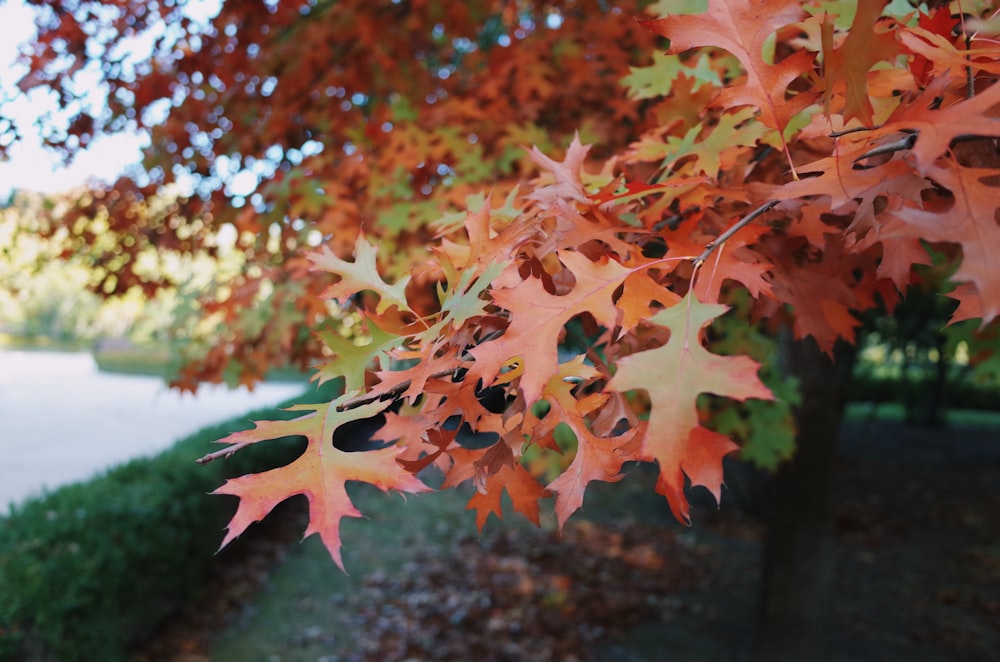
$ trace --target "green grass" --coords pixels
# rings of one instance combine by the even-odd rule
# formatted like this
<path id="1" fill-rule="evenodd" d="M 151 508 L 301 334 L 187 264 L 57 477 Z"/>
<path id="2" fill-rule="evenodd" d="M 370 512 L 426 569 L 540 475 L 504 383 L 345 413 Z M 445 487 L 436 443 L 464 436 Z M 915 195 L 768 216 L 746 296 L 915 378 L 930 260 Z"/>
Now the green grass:
<path id="1" fill-rule="evenodd" d="M 166 348 L 137 348 L 94 349 L 92 353 L 99 370 L 106 373 L 154 376 L 166 378 L 174 376 L 176 372 L 175 362 Z"/>
<path id="2" fill-rule="evenodd" d="M 87 343 L 53 339 L 46 336 L 23 336 L 0 332 L 0 349 L 15 351 L 49 351 L 72 352 L 85 350 L 89 347 Z"/>
<path id="3" fill-rule="evenodd" d="M 99 370 L 106 373 L 155 376 L 170 379 L 176 376 L 180 367 L 178 361 L 166 347 L 134 347 L 132 348 L 114 348 L 96 349 L 92 352 Z M 268 382 L 288 382 L 305 383 L 310 375 L 292 367 L 270 369 L 265 377 Z"/>
<path id="4" fill-rule="evenodd" d="M 847 405 L 845 413 L 845 420 L 851 422 L 875 421 L 900 422 L 905 421 L 905 409 L 902 404 L 894 403 L 884 403 L 876 405 L 870 403 L 852 402 Z M 949 409 L 946 414 L 946 418 L 948 426 L 978 428 L 1000 428 L 1000 412 L 996 411 Z"/>
<path id="5" fill-rule="evenodd" d="M 496 531 L 516 527 L 535 528 L 528 520 L 511 510 L 505 496 L 504 521 L 489 517 L 481 537 L 476 529 L 474 513 L 465 509 L 472 492 L 468 488 L 408 496 L 405 500 L 397 494 L 383 494 L 371 486 L 348 484 L 353 502 L 366 517 L 342 520 L 343 557 L 347 574 L 338 569 L 316 535 L 305 540 L 284 560 L 261 591 L 254 597 L 245 617 L 216 640 L 209 658 L 218 662 L 279 659 L 283 662 L 312 662 L 330 654 L 331 647 L 354 651 L 353 643 L 366 634 L 353 629 L 350 613 L 337 612 L 344 596 L 358 591 L 372 574 L 405 574 L 407 564 L 421 556 L 447 554 L 460 540 L 486 540 Z M 574 516 L 598 522 L 655 521 L 675 525 L 666 502 L 651 489 L 656 477 L 651 465 L 626 467 L 627 479 L 615 484 L 593 483 L 582 510 Z M 541 501 L 541 528 L 548 530 L 556 529 L 551 498 Z"/>
<path id="6" fill-rule="evenodd" d="M 329 652 L 331 636 L 337 646 L 351 643 L 358 634 L 351 627 L 350 614 L 337 614 L 338 596 L 357 591 L 372 573 L 397 571 L 418 552 L 425 554 L 444 552 L 464 535 L 476 535 L 474 516 L 464 508 L 469 496 L 466 490 L 408 496 L 405 502 L 398 494 L 384 494 L 372 487 L 348 485 L 354 503 L 365 515 L 363 519 L 349 518 L 342 521 L 343 558 L 348 574 L 344 574 L 333 562 L 318 536 L 311 536 L 294 549 L 253 601 L 254 608 L 247 617 L 223 634 L 214 645 L 210 658 L 219 662 L 277 659 L 287 662 L 313 662 Z M 321 630 L 324 638 L 310 637 L 310 632 Z M 514 525 L 515 515 L 505 525 Z"/>

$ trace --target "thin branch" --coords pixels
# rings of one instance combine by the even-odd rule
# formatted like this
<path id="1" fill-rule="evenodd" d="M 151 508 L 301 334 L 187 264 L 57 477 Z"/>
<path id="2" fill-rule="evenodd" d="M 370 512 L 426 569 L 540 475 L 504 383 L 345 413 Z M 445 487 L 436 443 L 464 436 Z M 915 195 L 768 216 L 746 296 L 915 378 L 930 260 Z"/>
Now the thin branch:
<path id="1" fill-rule="evenodd" d="M 244 443 L 234 444 L 225 448 L 208 454 L 196 460 L 196 463 L 200 465 L 205 465 L 212 461 L 221 457 L 227 458 L 251 443 Z"/>
<path id="2" fill-rule="evenodd" d="M 355 397 L 344 402 L 337 406 L 337 411 L 342 412 L 357 408 L 380 400 L 390 399 L 395 400 L 411 386 L 412 380 L 407 379 L 397 384 L 384 392 L 378 393 L 369 393 Z M 432 373 L 429 378 L 435 379 L 455 374 L 453 368 Z"/>
<path id="3" fill-rule="evenodd" d="M 962 10 L 960 2 L 959 4 L 959 14 L 962 33 L 964 38 L 965 50 L 967 51 L 971 50 L 972 35 L 967 30 L 965 14 Z M 965 67 L 966 87 L 967 100 L 975 97 L 974 76 L 971 64 Z M 971 62 L 971 56 L 967 54 L 965 60 Z"/>
<path id="4" fill-rule="evenodd" d="M 708 243 L 702 253 L 693 260 L 695 266 L 699 267 L 713 252 L 741 229 L 763 214 L 773 209 L 781 201 L 775 200 L 771 200 L 748 214 L 742 218 L 712 241 Z"/>
<path id="5" fill-rule="evenodd" d="M 854 133 L 877 130 L 883 126 L 881 124 L 873 127 L 869 127 L 863 126 L 832 132 L 827 137 L 835 138 Z"/>
<path id="6" fill-rule="evenodd" d="M 917 133 L 910 133 L 901 138 L 889 143 L 882 144 L 867 151 L 855 158 L 854 161 L 856 163 L 865 159 L 882 154 L 889 154 L 905 150 L 911 149 L 914 145 L 919 134 Z"/>
<path id="7" fill-rule="evenodd" d="M 877 146 L 853 159 L 855 163 L 880 154 L 887 154 L 910 149 L 913 147 L 919 135 L 918 131 L 904 135 L 904 137 L 892 142 Z M 949 143 L 949 147 L 953 147 L 956 144 L 984 139 L 990 137 L 976 134 L 964 134 L 953 137 Z"/>

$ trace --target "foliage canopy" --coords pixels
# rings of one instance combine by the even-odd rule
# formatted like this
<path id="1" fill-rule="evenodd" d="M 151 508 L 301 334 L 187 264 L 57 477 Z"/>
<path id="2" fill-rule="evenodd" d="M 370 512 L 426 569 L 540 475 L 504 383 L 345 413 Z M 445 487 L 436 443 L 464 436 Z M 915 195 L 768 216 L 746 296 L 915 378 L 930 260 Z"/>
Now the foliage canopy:
<path id="1" fill-rule="evenodd" d="M 657 462 L 658 487 L 679 519 L 688 522 L 687 484 L 721 492 L 723 456 L 740 447 L 766 465 L 788 455 L 790 388 L 773 369 L 774 335 L 784 325 L 830 352 L 840 339 L 852 343 L 861 310 L 893 308 L 910 286 L 930 287 L 958 302 L 951 318 L 979 361 L 994 361 L 1000 300 L 998 204 L 1000 61 L 996 21 L 987 2 L 938 3 L 919 9 L 881 2 L 713 0 L 684 14 L 672 1 L 647 6 L 585 2 L 270 2 L 229 0 L 206 28 L 185 17 L 184 3 L 125 0 L 89 3 L 66 0 L 49 4 L 23 87 L 51 86 L 72 107 L 73 76 L 94 61 L 108 82 L 109 111 L 96 117 L 82 109 L 65 133 L 50 135 L 51 145 L 72 152 L 100 132 L 137 124 L 153 132 L 146 174 L 85 198 L 62 222 L 81 229 L 72 240 L 89 247 L 86 219 L 105 218 L 124 255 L 144 245 L 200 250 L 222 225 L 232 225 L 248 261 L 240 280 L 203 309 L 232 328 L 231 335 L 182 376 L 181 386 L 217 377 L 231 360 L 243 365 L 250 383 L 272 362 L 319 359 L 318 380 L 343 379 L 347 391 L 328 404 L 303 406 L 293 421 L 266 421 L 220 440 L 228 446 L 204 461 L 288 434 L 307 438 L 306 453 L 286 467 L 229 481 L 217 491 L 241 497 L 226 542 L 292 494 L 310 499 L 311 525 L 340 564 L 339 520 L 359 515 L 344 490 L 345 481 L 365 481 L 387 490 L 424 491 L 433 464 L 443 490 L 471 480 L 477 488 L 469 503 L 481 527 L 507 492 L 516 510 L 538 522 L 540 498 L 553 494 L 560 525 L 581 505 L 588 482 L 618 480 L 625 461 Z M 180 178 L 191 180 L 195 195 L 153 216 L 138 213 L 139 200 Z M 150 58 L 130 65 L 121 45 L 153 23 L 179 26 L 161 31 Z M 372 447 L 355 452 L 334 443 L 336 433 L 375 420 Z M 127 259 L 107 275 L 112 293 L 136 284 Z M 345 306 L 359 314 L 352 341 L 330 319 Z M 271 313 L 263 324 L 239 324 L 254 309 Z M 250 173 L 256 184 L 242 191 L 237 174 Z"/>

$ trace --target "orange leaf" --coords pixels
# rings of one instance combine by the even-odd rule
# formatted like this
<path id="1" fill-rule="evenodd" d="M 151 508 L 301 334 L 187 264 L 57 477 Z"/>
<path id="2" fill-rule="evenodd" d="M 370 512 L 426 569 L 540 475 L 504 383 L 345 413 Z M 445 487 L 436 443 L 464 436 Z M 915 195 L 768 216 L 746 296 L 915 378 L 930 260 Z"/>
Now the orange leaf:
<path id="1" fill-rule="evenodd" d="M 559 258 L 577 279 L 571 291 L 561 297 L 549 294 L 538 279 L 530 278 L 511 288 L 494 292 L 494 302 L 511 312 L 511 323 L 501 338 L 477 346 L 470 351 L 477 361 L 469 373 L 487 384 L 492 383 L 502 366 L 511 358 L 520 357 L 524 366 L 519 385 L 529 406 L 538 400 L 545 384 L 558 370 L 557 349 L 560 335 L 566 323 L 576 316 L 588 312 L 601 324 L 608 328 L 615 327 L 619 315 L 611 296 L 632 271 L 612 260 L 596 264 L 580 253 L 560 251 Z"/>
<path id="2" fill-rule="evenodd" d="M 343 569 L 339 524 L 342 517 L 362 517 L 361 513 L 354 507 L 345 489 L 346 481 L 358 481 L 372 484 L 385 491 L 392 489 L 413 493 L 428 491 L 427 487 L 396 461 L 401 449 L 391 446 L 379 450 L 360 452 L 343 452 L 334 447 L 332 442 L 333 430 L 345 423 L 374 416 L 386 407 L 386 403 L 374 403 L 343 412 L 337 412 L 337 406 L 349 398 L 345 395 L 330 403 L 314 405 L 299 405 L 291 409 L 310 412 L 289 421 L 259 421 L 253 429 L 231 434 L 219 442 L 234 445 L 233 452 L 246 445 L 287 436 L 301 436 L 307 439 L 307 448 L 300 457 L 288 465 L 256 474 L 250 474 L 229 480 L 212 493 L 236 495 L 240 501 L 221 546 L 225 546 L 244 531 L 251 523 L 262 520 L 277 504 L 294 495 L 304 494 L 309 501 L 310 517 L 305 537 L 317 532 L 335 563 Z"/>
<path id="3" fill-rule="evenodd" d="M 503 465 L 498 471 L 486 478 L 485 483 L 469 500 L 466 508 L 476 510 L 476 520 L 478 529 L 482 531 L 490 513 L 495 514 L 498 518 L 503 519 L 501 495 L 505 488 L 511 499 L 513 507 L 536 525 L 540 524 L 539 499 L 549 496 L 549 492 L 530 475 L 524 467 L 517 463 Z"/>
<path id="4" fill-rule="evenodd" d="M 649 394 L 651 408 L 648 426 L 639 451 L 640 459 L 658 462 L 660 469 L 657 491 L 666 497 L 675 516 L 684 523 L 690 523 L 689 505 L 684 494 L 684 474 L 696 485 L 703 485 L 719 499 L 722 480 L 722 457 L 739 448 L 728 438 L 700 427 L 696 402 L 700 393 L 709 393 L 741 400 L 748 398 L 773 399 L 773 395 L 757 378 L 758 363 L 747 357 L 731 357 L 712 354 L 701 345 L 702 329 L 728 309 L 723 305 L 701 303 L 689 293 L 680 303 L 655 315 L 650 321 L 670 329 L 670 338 L 666 344 L 658 348 L 629 355 L 619 361 L 617 372 L 606 388 L 614 391 L 643 390 Z"/>
<path id="5" fill-rule="evenodd" d="M 725 107 L 752 105 L 760 109 L 762 123 L 782 133 L 792 117 L 817 97 L 814 93 L 799 94 L 786 101 L 786 91 L 792 82 L 811 68 L 813 58 L 807 51 L 800 51 L 776 64 L 768 64 L 763 57 L 765 41 L 779 28 L 801 20 L 806 14 L 798 0 L 709 0 L 707 12 L 693 15 L 673 15 L 644 23 L 652 30 L 670 40 L 669 54 L 678 54 L 692 48 L 714 46 L 725 49 L 739 60 L 747 74 L 747 83 L 725 87 L 718 102 Z"/>
<path id="6" fill-rule="evenodd" d="M 586 404 L 576 399 L 571 392 L 576 383 L 566 381 L 568 377 L 594 378 L 598 375 L 597 370 L 584 364 L 582 355 L 560 367 L 559 373 L 550 380 L 545 390 L 545 397 L 553 407 L 546 416 L 532 431 L 532 436 L 550 433 L 558 423 L 566 423 L 574 433 L 577 439 L 576 455 L 567 469 L 546 487 L 557 494 L 555 512 L 561 529 L 572 514 L 582 506 L 586 486 L 592 481 L 618 482 L 623 476 L 620 472 L 624 462 L 635 459 L 638 443 L 637 428 L 631 428 L 622 435 L 614 437 L 599 437 L 591 431 L 583 417 L 596 406 L 602 406 L 610 397 L 605 394 L 593 394 L 601 396 L 599 400 Z"/>

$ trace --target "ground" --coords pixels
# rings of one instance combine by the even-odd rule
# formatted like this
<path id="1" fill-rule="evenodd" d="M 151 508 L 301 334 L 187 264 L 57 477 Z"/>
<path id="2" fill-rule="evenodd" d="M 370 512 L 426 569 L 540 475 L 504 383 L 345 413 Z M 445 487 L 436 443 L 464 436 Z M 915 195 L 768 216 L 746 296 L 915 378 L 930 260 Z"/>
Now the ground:
<path id="1" fill-rule="evenodd" d="M 759 521 L 728 494 L 721 509 L 700 508 L 690 529 L 673 522 L 664 502 L 651 491 L 652 473 L 635 468 L 623 482 L 597 488 L 561 536 L 549 521 L 539 530 L 516 520 L 488 525 L 483 537 L 476 536 L 471 513 L 463 512 L 465 495 L 421 495 L 406 502 L 372 493 L 358 495 L 369 520 L 345 525 L 345 560 L 350 577 L 338 572 L 315 539 L 297 545 L 303 518 L 294 504 L 220 558 L 220 572 L 205 595 L 155 636 L 137 655 L 146 660 L 452 660 L 746 660 L 752 642 L 761 534 Z M 844 426 L 837 470 L 837 568 L 831 629 L 836 660 L 988 660 L 1000 646 L 1000 434 L 995 430 L 927 431 L 873 420 Z"/>

